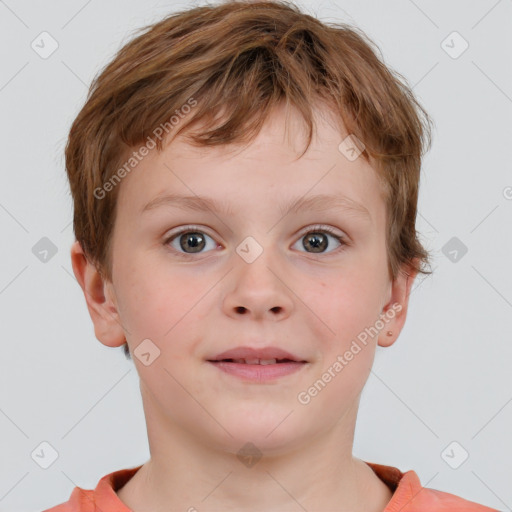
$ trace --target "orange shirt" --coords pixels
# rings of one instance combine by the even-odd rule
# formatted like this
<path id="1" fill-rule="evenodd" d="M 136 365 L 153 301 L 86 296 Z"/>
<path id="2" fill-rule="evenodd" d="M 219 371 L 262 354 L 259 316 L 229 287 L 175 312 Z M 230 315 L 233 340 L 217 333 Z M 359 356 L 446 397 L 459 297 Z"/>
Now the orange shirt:
<path id="1" fill-rule="evenodd" d="M 500 512 L 494 509 L 469 501 L 455 495 L 428 488 L 422 488 L 418 475 L 412 470 L 403 473 L 395 467 L 366 462 L 383 482 L 393 491 L 393 496 L 383 512 Z M 141 466 L 134 468 L 119 470 L 102 477 L 94 490 L 85 490 L 79 487 L 74 488 L 68 501 L 42 512 L 132 512 L 118 497 L 116 493 L 137 471 Z"/>

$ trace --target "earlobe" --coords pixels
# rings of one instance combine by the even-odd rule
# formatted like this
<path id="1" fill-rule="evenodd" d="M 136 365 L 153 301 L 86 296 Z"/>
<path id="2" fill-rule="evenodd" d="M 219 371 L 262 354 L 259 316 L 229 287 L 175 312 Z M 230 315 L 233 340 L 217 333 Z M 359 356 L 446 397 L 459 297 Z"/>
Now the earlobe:
<path id="1" fill-rule="evenodd" d="M 417 274 L 417 270 L 407 265 L 402 268 L 402 270 L 392 284 L 391 289 L 391 297 L 389 301 L 383 308 L 381 316 L 384 326 L 378 337 L 378 345 L 385 347 L 391 346 L 397 339 L 405 323 L 407 314 L 410 294 L 415 278 Z"/>
<path id="2" fill-rule="evenodd" d="M 116 347 L 125 344 L 125 335 L 120 320 L 115 301 L 115 296 L 113 292 L 109 293 L 112 287 L 111 283 L 104 280 L 99 272 L 93 264 L 87 259 L 79 242 L 75 241 L 71 248 L 71 259 L 74 274 L 84 294 L 89 313 L 93 322 L 96 338 L 102 343 L 107 346 Z"/>

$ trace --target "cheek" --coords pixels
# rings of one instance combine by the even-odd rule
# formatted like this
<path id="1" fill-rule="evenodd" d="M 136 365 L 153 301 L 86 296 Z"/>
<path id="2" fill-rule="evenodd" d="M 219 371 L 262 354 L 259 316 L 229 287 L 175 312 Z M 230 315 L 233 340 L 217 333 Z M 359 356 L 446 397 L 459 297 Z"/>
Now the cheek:
<path id="1" fill-rule="evenodd" d="M 343 337 L 352 333 L 359 328 L 364 328 L 369 322 L 373 322 L 377 319 L 380 312 L 382 284 L 378 275 L 374 272 L 359 271 L 355 270 L 348 272 L 340 272 L 339 277 L 322 283 L 318 288 L 318 292 L 310 297 L 311 304 L 318 305 L 318 316 L 323 319 L 327 325 L 332 326 L 332 330 Z"/>
<path id="2" fill-rule="evenodd" d="M 338 279 L 329 281 L 325 280 L 326 286 L 319 286 L 319 293 L 310 299 L 313 309 L 322 322 L 318 323 L 316 337 L 321 343 L 321 372 L 328 371 L 337 377 L 331 377 L 333 384 L 329 386 L 335 394 L 333 400 L 338 400 L 343 396 L 347 399 L 359 391 L 368 377 L 374 358 L 378 332 L 374 325 L 380 317 L 382 280 L 374 271 L 364 269 L 340 275 Z M 324 379 L 330 379 L 327 374 Z"/>
<path id="3" fill-rule="evenodd" d="M 169 301 L 171 293 L 167 289 L 156 277 L 155 273 L 147 271 L 147 267 L 128 261 L 124 260 L 118 265 L 116 277 L 116 290 L 121 320 L 131 336 L 137 338 L 141 336 L 150 338 L 159 331 L 155 323 L 155 319 L 164 317 L 165 313 L 162 309 L 162 305 Z M 153 326 L 152 330 L 147 328 Z"/>
<path id="4" fill-rule="evenodd" d="M 144 339 L 150 339 L 163 351 L 172 355 L 173 361 L 184 356 L 186 350 L 181 344 L 187 340 L 195 339 L 198 334 L 194 331 L 200 328 L 204 321 L 204 317 L 201 313 L 207 302 L 207 298 L 202 298 L 211 285 L 201 279 L 192 279 L 176 274 L 164 277 L 157 271 L 145 273 L 132 271 L 124 282 L 121 292 L 122 318 L 123 323 L 127 328 L 132 342 L 135 347 Z"/>
<path id="5" fill-rule="evenodd" d="M 325 394 L 322 401 L 333 404 L 332 415 L 336 416 L 339 412 L 339 408 L 351 403 L 358 397 L 368 378 L 374 361 L 378 331 L 372 328 L 379 317 L 379 303 L 375 298 L 377 294 L 372 292 L 369 283 L 359 281 L 347 279 L 343 288 L 331 288 L 325 291 L 331 294 L 323 299 L 325 307 L 321 313 L 326 318 L 325 322 L 335 333 L 328 333 L 319 339 L 325 341 L 320 349 L 322 353 L 319 367 L 321 373 L 317 376 L 325 385 Z"/>

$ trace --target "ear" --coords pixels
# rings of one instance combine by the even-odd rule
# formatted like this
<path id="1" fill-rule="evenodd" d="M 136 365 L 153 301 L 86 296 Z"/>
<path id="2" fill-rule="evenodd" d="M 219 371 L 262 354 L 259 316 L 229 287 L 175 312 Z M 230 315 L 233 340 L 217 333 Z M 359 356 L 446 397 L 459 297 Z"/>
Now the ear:
<path id="1" fill-rule="evenodd" d="M 405 264 L 401 269 L 397 277 L 391 284 L 391 293 L 389 301 L 384 305 L 380 318 L 385 324 L 378 337 L 378 345 L 385 347 L 391 346 L 397 339 L 405 323 L 408 309 L 409 298 L 413 283 L 418 272 L 409 265 Z M 393 332 L 391 336 L 386 335 L 389 331 Z M 419 260 L 414 261 L 419 262 Z"/>
<path id="2" fill-rule="evenodd" d="M 116 303 L 114 290 L 111 282 L 103 279 L 94 265 L 88 261 L 79 242 L 75 241 L 72 246 L 71 251 L 71 257 L 73 270 L 76 278 L 84 294 L 89 312 L 94 325 L 95 335 L 98 340 L 106 346 L 115 347 L 123 345 L 126 341 L 123 327 L 121 325 Z"/>

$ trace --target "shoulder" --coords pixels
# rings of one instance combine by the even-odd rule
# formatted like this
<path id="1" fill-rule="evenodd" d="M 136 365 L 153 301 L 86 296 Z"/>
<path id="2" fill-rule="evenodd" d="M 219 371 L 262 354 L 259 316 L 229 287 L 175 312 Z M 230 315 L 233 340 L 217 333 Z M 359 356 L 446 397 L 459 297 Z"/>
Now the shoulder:
<path id="1" fill-rule="evenodd" d="M 95 512 L 94 497 L 94 490 L 86 490 L 79 487 L 75 487 L 72 492 L 69 500 L 44 511 L 42 512 Z"/>
<path id="2" fill-rule="evenodd" d="M 42 512 L 131 512 L 120 500 L 116 492 L 120 488 L 143 466 L 141 465 L 131 468 L 123 469 L 104 475 L 99 481 L 95 489 L 91 490 L 84 489 L 77 486 L 73 489 L 68 501 L 57 505 Z"/>
<path id="3" fill-rule="evenodd" d="M 411 470 L 404 473 L 395 467 L 366 462 L 374 471 L 381 480 L 388 485 L 393 492 L 393 496 L 383 512 L 500 512 L 495 509 L 470 501 L 456 495 L 434 489 L 423 487 L 416 472 Z"/>
<path id="4" fill-rule="evenodd" d="M 415 496 L 411 502 L 411 510 L 418 510 L 446 512 L 497 512 L 497 509 L 490 508 L 481 504 L 467 500 L 459 496 L 434 489 L 426 488 L 422 488 L 420 492 Z"/>

